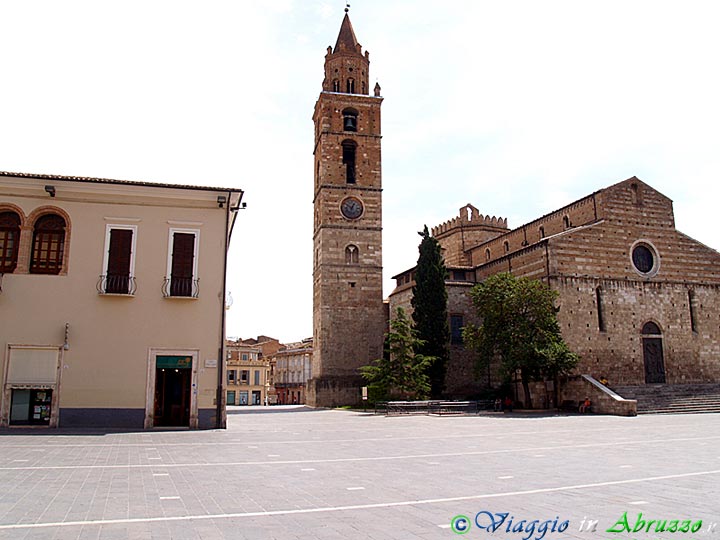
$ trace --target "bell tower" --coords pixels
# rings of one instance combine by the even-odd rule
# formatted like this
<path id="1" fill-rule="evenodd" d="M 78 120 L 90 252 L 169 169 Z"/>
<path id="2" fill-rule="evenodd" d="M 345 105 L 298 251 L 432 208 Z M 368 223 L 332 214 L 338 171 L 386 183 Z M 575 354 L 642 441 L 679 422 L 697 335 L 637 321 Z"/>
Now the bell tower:
<path id="1" fill-rule="evenodd" d="M 330 406 L 358 403 L 363 382 L 357 369 L 381 356 L 386 322 L 382 291 L 382 245 L 381 170 L 380 87 L 376 83 L 371 96 L 369 92 L 369 53 L 358 43 L 346 9 L 335 47 L 328 47 L 325 59 L 325 78 L 313 114 L 314 134 L 313 336 L 314 340 L 311 380 L 307 383 L 307 403 L 314 406 Z"/>

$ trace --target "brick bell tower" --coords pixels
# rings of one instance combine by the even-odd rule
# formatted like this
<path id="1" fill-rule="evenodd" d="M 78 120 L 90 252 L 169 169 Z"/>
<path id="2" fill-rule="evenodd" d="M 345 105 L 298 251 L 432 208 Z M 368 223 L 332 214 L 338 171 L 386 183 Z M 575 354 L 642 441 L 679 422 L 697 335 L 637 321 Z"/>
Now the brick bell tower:
<path id="1" fill-rule="evenodd" d="M 381 356 L 385 329 L 385 315 L 382 292 L 381 137 L 380 109 L 382 101 L 379 84 L 369 95 L 369 52 L 364 53 L 356 38 L 346 9 L 335 47 L 328 47 L 325 59 L 325 76 L 322 89 L 314 108 L 314 181 L 313 326 L 314 348 L 311 377 L 307 389 L 307 403 L 313 406 L 331 406 L 359 403 L 363 384 L 358 368 Z"/>

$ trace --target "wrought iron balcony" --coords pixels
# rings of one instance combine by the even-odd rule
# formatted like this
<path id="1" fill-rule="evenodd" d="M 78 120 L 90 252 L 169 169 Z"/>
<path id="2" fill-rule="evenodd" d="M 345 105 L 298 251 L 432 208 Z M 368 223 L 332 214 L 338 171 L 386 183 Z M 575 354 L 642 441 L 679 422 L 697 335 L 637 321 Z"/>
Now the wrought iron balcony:
<path id="1" fill-rule="evenodd" d="M 168 278 L 166 277 L 163 284 L 162 291 L 164 297 L 169 298 L 198 298 L 199 294 L 199 279 L 193 278 L 180 278 L 174 277 Z"/>
<path id="2" fill-rule="evenodd" d="M 127 275 L 119 275 L 108 274 L 100 276 L 96 287 L 99 294 L 110 294 L 127 295 L 131 296 L 135 294 L 136 290 L 136 282 L 135 278 Z"/>

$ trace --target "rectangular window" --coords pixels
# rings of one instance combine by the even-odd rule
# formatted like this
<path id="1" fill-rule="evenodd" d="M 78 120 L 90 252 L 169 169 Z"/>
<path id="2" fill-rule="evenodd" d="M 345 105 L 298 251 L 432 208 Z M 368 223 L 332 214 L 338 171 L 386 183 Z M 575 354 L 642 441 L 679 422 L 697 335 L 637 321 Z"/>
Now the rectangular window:
<path id="1" fill-rule="evenodd" d="M 464 324 L 463 315 L 450 315 L 451 344 L 456 345 L 463 345 L 463 339 L 462 332 Z"/>
<path id="2" fill-rule="evenodd" d="M 228 384 L 232 384 L 236 383 L 237 379 L 237 370 L 228 370 L 227 375 Z"/>
<path id="3" fill-rule="evenodd" d="M 173 297 L 197 297 L 199 293 L 197 271 L 199 230 L 181 230 L 171 229 L 168 268 L 168 277 L 166 277 L 166 295 Z"/>
<path id="4" fill-rule="evenodd" d="M 235 405 L 236 396 L 236 392 L 234 391 L 228 391 L 227 394 L 227 405 Z"/>
<path id="5" fill-rule="evenodd" d="M 249 384 L 249 370 L 241 370 L 240 373 L 240 383 L 243 384 Z"/>
<path id="6" fill-rule="evenodd" d="M 103 268 L 104 272 L 101 283 L 100 292 L 110 294 L 134 294 L 135 290 L 134 277 L 134 261 L 136 226 L 125 226 L 107 225 Z"/>
<path id="7" fill-rule="evenodd" d="M 259 370 L 255 370 L 254 373 L 254 385 L 260 385 L 260 372 Z"/>
<path id="8" fill-rule="evenodd" d="M 247 361 L 248 359 L 248 355 L 247 353 L 243 353 L 242 355 L 242 359 L 243 361 Z"/>

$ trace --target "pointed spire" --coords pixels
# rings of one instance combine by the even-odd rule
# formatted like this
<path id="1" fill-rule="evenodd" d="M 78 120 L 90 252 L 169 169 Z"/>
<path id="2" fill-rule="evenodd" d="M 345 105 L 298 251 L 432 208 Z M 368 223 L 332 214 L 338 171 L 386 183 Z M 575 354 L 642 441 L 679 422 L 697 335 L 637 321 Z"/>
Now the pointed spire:
<path id="1" fill-rule="evenodd" d="M 333 53 L 336 53 L 340 50 L 344 50 L 348 52 L 360 52 L 360 47 L 358 43 L 346 8 L 346 12 L 341 27 Z"/>

